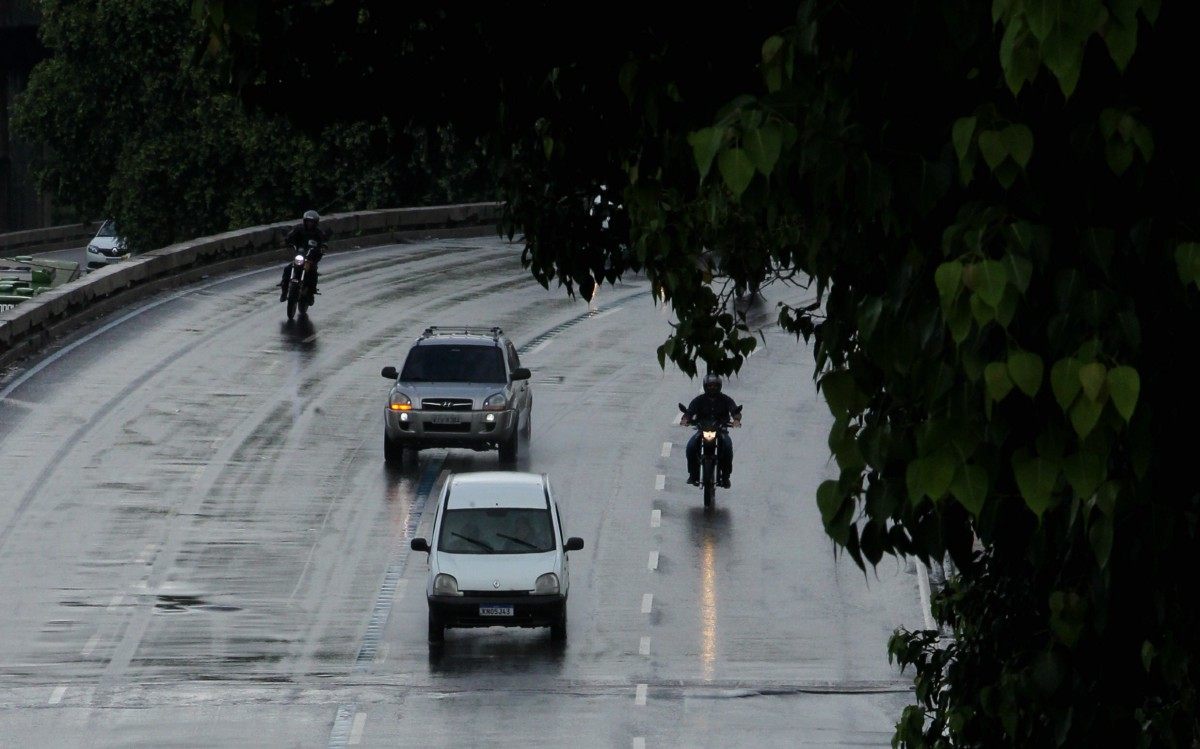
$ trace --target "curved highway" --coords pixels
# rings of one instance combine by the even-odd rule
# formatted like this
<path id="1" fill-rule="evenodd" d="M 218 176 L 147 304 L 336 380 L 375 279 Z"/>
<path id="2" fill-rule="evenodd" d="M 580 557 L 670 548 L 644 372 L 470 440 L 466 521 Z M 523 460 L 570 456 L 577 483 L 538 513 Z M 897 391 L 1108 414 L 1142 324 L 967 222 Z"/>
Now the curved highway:
<path id="1" fill-rule="evenodd" d="M 640 279 L 601 289 L 594 308 L 537 285 L 520 266 L 520 248 L 492 238 L 434 241 L 332 254 L 322 264 L 322 292 L 308 322 L 287 325 L 275 291 L 278 268 L 244 272 L 152 298 L 87 330 L 0 382 L 0 742 L 7 746 L 574 746 L 887 745 L 911 683 L 886 661 L 886 639 L 894 627 L 922 625 L 917 577 L 889 558 L 865 577 L 846 557 L 836 559 L 812 498 L 820 481 L 836 475 L 825 442 L 831 418 L 811 385 L 812 357 L 801 342 L 771 326 L 777 300 L 801 300 L 800 290 L 776 289 L 750 313 L 765 326 L 765 343 L 725 390 L 745 406 L 745 428 L 737 431 L 733 489 L 719 491 L 715 514 L 701 511 L 699 490 L 687 485 L 675 403 L 699 392 L 697 382 L 658 367 L 653 351 L 669 331 L 669 314 Z M 429 530 L 425 502 L 448 471 L 494 470 L 495 452 L 425 451 L 416 465 L 389 472 L 382 461 L 383 365 L 398 364 L 426 324 L 499 324 L 514 339 L 534 376 L 533 434 L 516 467 L 551 474 L 568 534 L 585 538 L 585 550 L 573 553 L 567 643 L 555 647 L 545 630 L 450 630 L 440 650 L 426 644 L 425 554 L 408 551 L 408 539 Z"/>

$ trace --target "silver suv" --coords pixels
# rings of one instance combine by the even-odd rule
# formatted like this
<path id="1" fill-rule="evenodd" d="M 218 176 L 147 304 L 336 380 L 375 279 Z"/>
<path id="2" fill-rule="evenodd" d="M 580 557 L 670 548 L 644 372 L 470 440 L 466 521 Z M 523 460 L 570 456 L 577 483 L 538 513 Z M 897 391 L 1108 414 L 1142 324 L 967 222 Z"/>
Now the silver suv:
<path id="1" fill-rule="evenodd" d="M 382 376 L 395 381 L 388 398 L 385 414 L 385 461 L 391 465 L 402 465 L 404 448 L 457 447 L 481 450 L 499 449 L 500 460 L 509 464 L 517 459 L 519 434 L 527 438 L 531 432 L 532 393 L 529 385 L 530 371 L 521 367 L 515 346 L 498 327 L 428 327 L 409 350 L 403 369 L 383 367 Z"/>

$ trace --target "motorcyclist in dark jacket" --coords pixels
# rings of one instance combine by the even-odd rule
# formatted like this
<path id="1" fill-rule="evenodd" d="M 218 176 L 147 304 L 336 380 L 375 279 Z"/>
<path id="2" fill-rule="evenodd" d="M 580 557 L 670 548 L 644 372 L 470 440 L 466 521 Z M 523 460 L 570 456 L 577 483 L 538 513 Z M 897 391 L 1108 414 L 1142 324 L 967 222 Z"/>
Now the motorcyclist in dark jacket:
<path id="1" fill-rule="evenodd" d="M 721 392 L 722 386 L 721 378 L 714 374 L 707 374 L 703 381 L 704 393 L 693 399 L 681 419 L 681 423 L 688 425 L 711 418 L 722 425 L 732 422 L 734 426 L 740 426 L 740 411 L 731 397 Z M 733 454 L 732 441 L 725 431 L 719 429 L 718 434 L 720 462 L 718 484 L 725 488 L 729 488 Z M 700 432 L 696 431 L 687 443 L 686 452 L 689 484 L 699 485 Z"/>
<path id="2" fill-rule="evenodd" d="M 319 245 L 312 253 L 307 255 L 307 259 L 311 261 L 311 269 L 306 277 L 313 295 L 316 293 L 318 273 L 317 267 L 323 255 L 320 246 L 328 240 L 330 233 L 319 226 L 320 219 L 319 214 L 314 210 L 309 210 L 304 213 L 301 224 L 293 227 L 285 239 L 286 244 L 298 254 L 306 254 L 309 240 L 315 240 Z M 288 283 L 290 279 L 291 269 L 291 262 L 284 266 L 281 282 L 281 302 L 286 299 Z"/>

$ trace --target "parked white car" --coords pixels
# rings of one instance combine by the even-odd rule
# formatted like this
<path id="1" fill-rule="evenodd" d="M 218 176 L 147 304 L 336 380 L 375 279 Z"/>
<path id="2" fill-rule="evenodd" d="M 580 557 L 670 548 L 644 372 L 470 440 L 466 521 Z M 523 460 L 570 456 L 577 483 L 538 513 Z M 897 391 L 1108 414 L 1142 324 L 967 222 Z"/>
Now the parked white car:
<path id="1" fill-rule="evenodd" d="M 112 218 L 103 222 L 94 238 L 90 241 L 86 249 L 86 259 L 88 265 L 106 264 L 115 263 L 128 258 L 130 254 L 126 247 L 125 240 L 120 236 L 116 222 Z"/>
<path id="2" fill-rule="evenodd" d="M 411 549 L 428 552 L 429 567 L 427 586 L 429 641 L 442 642 L 446 627 L 550 627 L 552 640 L 565 640 L 569 583 L 569 552 L 584 548 L 583 539 L 563 535 L 561 517 L 546 475 L 516 472 L 483 472 L 452 475 L 446 482 L 436 506 L 431 539 L 413 538 Z"/>

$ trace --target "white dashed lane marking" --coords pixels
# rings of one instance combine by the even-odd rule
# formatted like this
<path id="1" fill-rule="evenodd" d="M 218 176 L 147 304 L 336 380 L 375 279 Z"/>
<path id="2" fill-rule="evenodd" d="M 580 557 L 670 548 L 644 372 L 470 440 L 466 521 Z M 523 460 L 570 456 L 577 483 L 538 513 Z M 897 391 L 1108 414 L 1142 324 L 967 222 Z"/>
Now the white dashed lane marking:
<path id="1" fill-rule="evenodd" d="M 638 684 L 635 693 L 635 705 L 640 706 L 645 706 L 647 699 L 647 694 L 648 688 L 647 684 Z"/>
<path id="2" fill-rule="evenodd" d="M 52 692 L 48 702 L 48 704 L 53 705 L 59 704 L 62 700 L 67 690 L 67 686 L 57 686 Z"/>
<path id="3" fill-rule="evenodd" d="M 652 551 L 649 555 L 648 565 L 648 569 L 652 571 L 657 570 L 658 565 L 659 561 L 659 551 Z"/>
<path id="4" fill-rule="evenodd" d="M 640 638 L 639 649 L 639 654 L 647 657 L 650 653 L 650 648 L 651 638 L 648 636 L 644 636 Z"/>
<path id="5" fill-rule="evenodd" d="M 95 633 L 87 642 L 81 652 L 81 655 L 85 657 L 90 656 L 100 642 L 101 638 L 99 633 Z"/>
<path id="6" fill-rule="evenodd" d="M 655 489 L 658 491 L 662 491 L 665 486 L 665 481 L 666 477 L 662 474 L 657 474 L 655 481 Z"/>
<path id="7" fill-rule="evenodd" d="M 632 749 L 645 749 L 646 745 L 645 737 L 635 737 L 632 742 Z"/>
<path id="8" fill-rule="evenodd" d="M 349 745 L 358 745 L 361 743 L 367 715 L 365 712 L 359 712 L 354 718 L 348 742 Z"/>
<path id="9" fill-rule="evenodd" d="M 650 524 L 652 528 L 660 527 L 661 523 L 661 510 L 657 509 L 652 511 Z"/>
<path id="10" fill-rule="evenodd" d="M 662 444 L 661 456 L 664 458 L 669 458 L 671 453 L 672 443 L 667 441 Z"/>
<path id="11" fill-rule="evenodd" d="M 653 594 L 649 593 L 643 594 L 642 601 L 641 612 L 644 614 L 648 614 L 651 612 L 653 599 Z"/>

